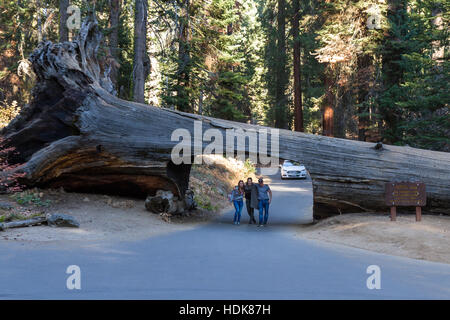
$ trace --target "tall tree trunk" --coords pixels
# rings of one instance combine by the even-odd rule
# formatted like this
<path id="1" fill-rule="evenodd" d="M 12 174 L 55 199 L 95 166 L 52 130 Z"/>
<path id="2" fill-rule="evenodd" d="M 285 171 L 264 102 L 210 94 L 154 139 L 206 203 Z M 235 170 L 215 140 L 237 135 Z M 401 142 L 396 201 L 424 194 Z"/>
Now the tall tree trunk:
<path id="1" fill-rule="evenodd" d="M 133 98 L 135 102 L 145 103 L 145 82 L 150 72 L 150 61 L 147 52 L 146 38 L 147 32 L 148 1 L 149 0 L 135 0 L 135 10 L 134 33 L 134 52 L 133 75 Z"/>
<path id="2" fill-rule="evenodd" d="M 284 0 L 278 0 L 277 27 L 277 42 L 276 81 L 275 110 L 275 127 L 280 128 L 288 128 L 287 109 L 287 105 L 286 88 L 288 83 L 288 79 L 286 69 L 287 60 L 286 51 L 286 1 Z"/>
<path id="3" fill-rule="evenodd" d="M 182 0 L 181 7 L 182 11 L 179 28 L 178 41 L 179 46 L 178 57 L 177 84 L 177 109 L 186 112 L 191 112 L 190 99 L 188 90 L 187 90 L 190 84 L 190 63 L 189 40 L 189 32 L 190 10 L 190 0 Z"/>
<path id="4" fill-rule="evenodd" d="M 121 9 L 120 6 L 120 0 L 110 0 L 110 13 L 109 28 L 110 26 L 109 42 L 110 52 L 116 63 L 111 66 L 110 79 L 117 90 L 117 81 L 119 65 L 118 61 L 119 61 L 119 23 Z"/>
<path id="5" fill-rule="evenodd" d="M 67 10 L 69 6 L 69 0 L 59 0 L 59 12 L 60 16 L 59 25 L 59 40 L 60 42 L 64 42 L 69 40 L 68 35 L 68 30 L 67 25 L 68 15 Z"/>
<path id="6" fill-rule="evenodd" d="M 356 125 L 354 127 L 353 133 L 349 124 L 351 117 L 355 114 L 355 110 L 353 108 L 352 93 L 350 89 L 345 86 L 342 86 L 338 84 L 336 89 L 334 111 L 334 121 L 333 136 L 337 138 L 347 138 L 347 135 L 352 135 L 352 133 L 356 135 Z"/>
<path id="7" fill-rule="evenodd" d="M 203 102 L 204 96 L 203 98 L 204 92 L 203 94 L 203 89 L 201 89 L 200 92 L 198 108 L 198 114 L 201 115 L 203 114 Z"/>
<path id="8" fill-rule="evenodd" d="M 302 97 L 301 74 L 301 44 L 299 36 L 300 5 L 300 0 L 293 0 L 293 16 L 292 21 L 293 47 L 293 57 L 294 79 L 294 97 L 295 127 L 295 131 L 304 132 L 303 115 Z"/>
<path id="9" fill-rule="evenodd" d="M 325 78 L 324 82 L 325 86 L 325 94 L 324 105 L 322 109 L 322 128 L 323 132 L 321 133 L 325 136 L 334 137 L 334 108 L 335 100 L 333 90 L 333 82 L 330 75 L 327 73 L 324 74 Z"/>
<path id="10" fill-rule="evenodd" d="M 37 18 L 38 39 L 38 43 L 42 42 L 43 40 L 42 24 L 41 13 L 41 5 L 40 0 L 36 0 Z"/>
<path id="11" fill-rule="evenodd" d="M 370 125 L 370 120 L 368 114 L 368 105 L 367 100 L 368 88 L 367 69 L 370 65 L 372 61 L 371 57 L 366 54 L 358 57 L 357 86 L 358 105 L 358 140 L 362 141 L 366 141 L 366 134 L 368 129 Z"/>

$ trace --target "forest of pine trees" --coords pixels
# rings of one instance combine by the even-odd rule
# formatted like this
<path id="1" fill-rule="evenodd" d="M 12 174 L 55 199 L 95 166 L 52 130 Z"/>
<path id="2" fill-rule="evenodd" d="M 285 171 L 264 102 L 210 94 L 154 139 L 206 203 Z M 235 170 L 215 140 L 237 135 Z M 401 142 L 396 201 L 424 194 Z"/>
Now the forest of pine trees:
<path id="1" fill-rule="evenodd" d="M 178 110 L 221 118 L 362 141 L 381 141 L 392 144 L 445 151 L 450 151 L 449 70 L 449 0 L 320 0 L 96 0 L 0 0 L 0 127 L 5 126 L 29 100 L 34 80 L 27 58 L 41 41 L 70 41 L 76 35 L 77 29 L 68 29 L 65 22 L 71 14 L 66 9 L 74 5 L 81 9 L 81 19 L 94 9 L 105 39 L 99 54 L 120 98 Z"/>

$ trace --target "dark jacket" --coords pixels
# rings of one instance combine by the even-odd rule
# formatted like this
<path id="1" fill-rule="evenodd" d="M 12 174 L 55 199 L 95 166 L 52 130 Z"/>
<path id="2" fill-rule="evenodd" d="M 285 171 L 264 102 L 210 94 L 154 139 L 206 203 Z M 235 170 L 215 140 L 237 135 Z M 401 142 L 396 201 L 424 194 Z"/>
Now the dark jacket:
<path id="1" fill-rule="evenodd" d="M 244 187 L 245 193 L 245 198 L 248 200 L 250 200 L 250 206 L 255 209 L 258 209 L 258 201 L 257 196 L 258 198 L 257 188 L 255 184 L 252 184 L 251 186 L 246 183 Z"/>

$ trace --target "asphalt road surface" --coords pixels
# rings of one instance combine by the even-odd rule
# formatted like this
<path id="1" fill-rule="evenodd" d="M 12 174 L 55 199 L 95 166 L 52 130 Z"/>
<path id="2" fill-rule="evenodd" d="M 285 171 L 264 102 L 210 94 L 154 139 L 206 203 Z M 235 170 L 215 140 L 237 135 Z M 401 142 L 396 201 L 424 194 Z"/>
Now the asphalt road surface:
<path id="1" fill-rule="evenodd" d="M 38 248 L 18 243 L 0 243 L 0 299 L 253 299 L 402 299 L 431 298 L 450 299 L 450 265 L 389 256 L 372 252 L 302 239 L 294 236 L 300 224 L 311 222 L 312 200 L 311 182 L 302 180 L 281 180 L 275 175 L 271 184 L 274 197 L 270 208 L 269 225 L 261 228 L 247 224 L 248 218 L 244 209 L 241 226 L 231 224 L 233 213 L 229 212 L 217 220 L 198 228 L 159 236 L 136 242 L 108 243 L 101 242 L 82 247 L 75 243 L 55 246 L 45 245 Z M 66 281 L 69 276 L 65 271 L 69 265 L 79 265 L 81 289 L 67 290 Z M 380 281 L 381 289 L 368 289 L 366 282 L 369 275 L 366 268 L 371 265 L 378 265 L 381 271 Z"/>

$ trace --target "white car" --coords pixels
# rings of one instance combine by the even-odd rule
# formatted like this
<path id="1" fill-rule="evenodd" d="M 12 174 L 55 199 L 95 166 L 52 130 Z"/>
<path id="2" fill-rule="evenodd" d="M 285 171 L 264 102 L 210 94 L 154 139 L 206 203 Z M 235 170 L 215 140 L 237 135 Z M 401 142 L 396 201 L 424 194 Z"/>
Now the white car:
<path id="1" fill-rule="evenodd" d="M 281 166 L 280 167 L 281 179 L 292 178 L 302 179 L 306 179 L 307 177 L 307 173 L 305 167 L 299 163 L 293 161 L 285 160 Z"/>

